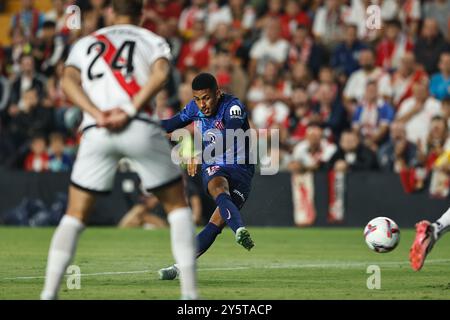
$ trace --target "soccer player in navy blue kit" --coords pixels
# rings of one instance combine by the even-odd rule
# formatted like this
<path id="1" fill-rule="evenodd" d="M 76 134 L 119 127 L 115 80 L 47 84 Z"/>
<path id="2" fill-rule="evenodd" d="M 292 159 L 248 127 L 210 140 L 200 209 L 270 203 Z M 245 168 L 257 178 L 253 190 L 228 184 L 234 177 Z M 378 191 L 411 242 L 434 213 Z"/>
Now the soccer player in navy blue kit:
<path id="1" fill-rule="evenodd" d="M 195 121 L 196 128 L 201 129 L 203 149 L 214 147 L 218 139 L 222 139 L 223 145 L 222 152 L 215 154 L 209 159 L 203 159 L 201 167 L 203 182 L 207 192 L 216 202 L 217 207 L 206 226 L 197 236 L 197 243 L 198 247 L 197 258 L 206 252 L 221 232 L 225 225 L 229 226 L 235 234 L 237 243 L 250 250 L 254 245 L 249 233 L 243 224 L 240 211 L 248 197 L 251 187 L 251 180 L 254 174 L 254 164 L 250 164 L 251 157 L 250 142 L 245 139 L 240 143 L 233 140 L 233 149 L 227 149 L 226 134 L 227 129 L 235 130 L 242 129 L 244 133 L 250 128 L 245 107 L 236 97 L 220 92 L 215 77 L 208 73 L 201 73 L 194 78 L 192 82 L 193 99 L 180 113 L 169 119 L 162 121 L 162 125 L 169 134 L 177 129 L 182 128 Z M 176 278 L 178 271 L 176 264 L 159 270 L 159 277 L 163 280 L 172 280 Z M 188 165 L 189 175 L 196 175 L 198 166 L 194 162 Z"/>

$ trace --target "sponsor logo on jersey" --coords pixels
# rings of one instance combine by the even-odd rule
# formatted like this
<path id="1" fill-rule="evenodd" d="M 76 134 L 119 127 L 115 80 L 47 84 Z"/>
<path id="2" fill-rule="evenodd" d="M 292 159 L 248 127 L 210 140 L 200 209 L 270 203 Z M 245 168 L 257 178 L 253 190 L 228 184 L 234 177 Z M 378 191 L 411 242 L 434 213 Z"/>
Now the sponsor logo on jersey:
<path id="1" fill-rule="evenodd" d="M 236 105 L 235 105 L 231 107 L 229 113 L 230 111 L 230 118 L 235 118 L 242 119 L 242 110 L 240 106 Z"/>

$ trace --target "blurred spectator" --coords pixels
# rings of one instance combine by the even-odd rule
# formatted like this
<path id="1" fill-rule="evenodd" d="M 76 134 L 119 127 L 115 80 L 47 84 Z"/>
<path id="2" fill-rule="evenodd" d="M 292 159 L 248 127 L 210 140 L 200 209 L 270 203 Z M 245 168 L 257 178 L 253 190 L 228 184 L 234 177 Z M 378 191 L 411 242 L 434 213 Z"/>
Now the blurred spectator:
<path id="1" fill-rule="evenodd" d="M 49 157 L 46 150 L 47 146 L 46 141 L 44 136 L 39 135 L 32 138 L 30 146 L 30 151 L 27 155 L 25 159 L 24 166 L 24 170 L 28 171 L 37 172 L 42 172 L 48 170 L 49 162 Z"/>
<path id="2" fill-rule="evenodd" d="M 394 108 L 397 110 L 402 102 L 408 98 L 412 96 L 412 88 L 415 83 L 424 81 L 427 79 L 427 75 L 422 68 L 417 66 L 413 52 L 405 52 L 401 59 L 399 68 L 392 76 L 393 104 Z"/>
<path id="3" fill-rule="evenodd" d="M 148 0 L 145 5 L 142 18 L 142 27 L 146 28 L 153 32 L 157 31 L 158 25 L 163 24 L 161 23 L 168 24 L 171 33 L 176 32 L 179 17 L 180 17 L 182 8 L 181 8 L 180 4 L 174 1 L 162 0 Z"/>
<path id="4" fill-rule="evenodd" d="M 243 37 L 255 24 L 256 15 L 255 11 L 252 6 L 248 4 L 243 0 L 231 0 L 215 11 L 210 13 L 208 20 L 208 32 L 213 33 L 216 31 L 219 24 L 225 24 L 229 28 L 237 32 L 239 37 Z"/>
<path id="5" fill-rule="evenodd" d="M 310 86 L 312 83 L 313 78 L 306 64 L 299 62 L 298 62 L 291 67 L 290 81 L 290 84 L 292 88 L 302 87 L 307 89 L 309 93 L 312 92 L 312 87 L 310 91 Z"/>
<path id="6" fill-rule="evenodd" d="M 439 30 L 438 24 L 436 20 L 432 18 L 428 18 L 424 20 L 422 27 L 421 35 L 417 41 L 414 50 L 417 61 L 422 64 L 429 75 L 436 73 L 438 71 L 437 67 L 437 63 L 442 52 L 449 50 L 449 44 L 446 43 L 442 35 Z"/>
<path id="7" fill-rule="evenodd" d="M 325 65 L 320 68 L 318 76 L 318 81 L 314 80 L 310 83 L 308 87 L 308 91 L 313 102 L 317 102 L 320 98 L 318 95 L 318 89 L 321 84 L 325 84 L 329 85 L 329 89 L 330 89 L 333 96 L 337 97 L 338 93 L 338 84 L 336 83 L 334 71 L 331 67 Z"/>
<path id="8" fill-rule="evenodd" d="M 352 125 L 353 129 L 360 134 L 365 145 L 374 151 L 376 151 L 381 144 L 385 142 L 388 136 L 389 128 L 390 123 L 394 120 L 394 110 L 389 104 L 378 98 L 378 86 L 376 81 L 369 81 L 366 86 L 365 99 L 357 108 L 353 116 Z"/>
<path id="9" fill-rule="evenodd" d="M 53 114 L 52 109 L 42 107 L 40 104 L 38 94 L 36 89 L 30 88 L 24 92 L 21 101 L 21 107 L 10 108 L 9 111 L 10 120 L 9 118 L 7 129 L 10 134 L 15 147 L 18 148 L 34 135 L 39 134 L 48 134 L 52 128 L 53 124 Z"/>
<path id="10" fill-rule="evenodd" d="M 171 50 L 171 62 L 175 65 L 177 60 L 178 60 L 181 49 L 183 42 L 177 34 L 177 29 L 172 28 L 169 21 L 160 21 L 156 26 L 156 33 L 167 41 Z"/>
<path id="11" fill-rule="evenodd" d="M 281 37 L 280 30 L 280 23 L 278 18 L 269 18 L 264 28 L 264 32 L 261 38 L 254 43 L 250 51 L 250 58 L 249 73 L 250 79 L 254 79 L 255 76 L 263 73 L 266 64 L 270 61 L 274 61 L 281 66 L 286 62 L 289 48 L 289 43 Z"/>
<path id="12" fill-rule="evenodd" d="M 357 26 L 349 24 L 345 28 L 344 41 L 337 45 L 333 52 L 331 60 L 331 65 L 337 73 L 343 73 L 347 78 L 355 71 L 359 68 L 358 60 L 360 51 L 367 48 L 367 45 L 361 41 L 357 37 Z"/>
<path id="13" fill-rule="evenodd" d="M 369 15 L 367 15 L 372 13 L 367 11 L 367 7 L 373 4 L 382 6 L 390 2 L 390 0 L 380 1 L 381 2 L 370 0 L 350 0 L 350 8 L 348 13 L 347 22 L 356 25 L 358 29 L 358 38 L 361 40 L 371 44 L 375 43 L 379 37 L 379 36 L 383 29 L 371 28 L 367 28 L 367 22 L 371 20 L 369 20 Z M 381 16 L 379 17 L 382 19 L 386 19 L 383 16 L 383 12 L 380 12 Z"/>
<path id="14" fill-rule="evenodd" d="M 420 0 L 404 0 L 402 1 L 398 1 L 399 10 L 398 11 L 398 17 L 402 24 L 402 29 L 404 29 L 408 36 L 414 39 L 418 33 L 420 18 L 421 20 L 421 5 Z M 397 2 L 396 0 L 392 2 Z"/>
<path id="15" fill-rule="evenodd" d="M 311 71 L 314 77 L 316 77 L 318 73 L 321 66 L 326 65 L 328 60 L 328 56 L 326 50 L 320 45 L 315 43 L 313 39 L 308 35 L 308 30 L 306 26 L 300 25 L 292 33 L 292 40 L 289 47 L 288 56 L 288 62 L 289 66 L 293 66 L 296 62 L 301 62 L 307 65 Z"/>
<path id="16" fill-rule="evenodd" d="M 37 43 L 33 49 L 32 53 L 35 58 L 37 67 L 35 68 L 47 77 L 51 76 L 54 72 L 55 67 L 58 61 L 61 60 L 65 51 L 65 45 L 64 40 L 62 36 L 58 36 L 56 32 L 56 23 L 52 21 L 46 21 L 43 25 L 41 34 L 37 41 Z"/>
<path id="17" fill-rule="evenodd" d="M 51 77 L 48 80 L 46 88 L 47 90 L 47 98 L 50 100 L 49 105 L 55 107 L 56 109 L 63 108 L 69 108 L 72 104 L 67 98 L 62 88 L 62 78 L 64 70 L 64 60 L 59 60 L 55 66 L 55 70 Z"/>
<path id="18" fill-rule="evenodd" d="M 131 207 L 125 214 L 121 219 L 118 224 L 118 228 L 133 228 L 142 227 L 145 229 L 151 230 L 163 228 L 167 228 L 168 224 L 166 220 L 157 213 L 159 205 L 160 204 L 158 198 L 152 194 L 148 195 L 142 196 L 142 200 Z"/>
<path id="19" fill-rule="evenodd" d="M 408 140 L 413 143 L 424 145 L 429 131 L 431 120 L 435 115 L 441 114 L 441 106 L 439 101 L 432 97 L 428 96 L 427 81 L 422 82 L 418 82 L 413 85 L 413 96 L 405 100 L 400 106 L 396 116 L 397 120 L 405 124 L 406 131 Z"/>
<path id="20" fill-rule="evenodd" d="M 359 135 L 355 132 L 350 130 L 348 131 L 344 131 L 341 136 L 339 141 L 339 145 L 337 150 L 329 161 L 329 168 L 337 171 L 346 172 L 351 171 L 374 170 L 378 168 L 377 159 L 375 153 L 360 142 Z"/>
<path id="21" fill-rule="evenodd" d="M 210 69 L 211 73 L 215 75 L 218 82 L 219 87 L 224 91 L 232 94 L 239 98 L 242 102 L 244 100 L 247 92 L 248 82 L 247 75 L 238 63 L 233 61 L 233 57 L 229 51 L 225 50 L 218 50 L 213 57 L 211 61 Z"/>
<path id="22" fill-rule="evenodd" d="M 87 8 L 83 10 L 81 10 L 82 14 L 81 32 L 81 36 L 86 36 L 90 34 L 96 30 L 105 27 L 107 24 L 105 14 L 105 9 L 107 5 L 107 0 L 89 0 Z"/>
<path id="23" fill-rule="evenodd" d="M 264 100 L 256 104 L 252 112 L 252 121 L 257 129 L 267 129 L 273 126 L 277 126 L 283 123 L 289 114 L 289 109 L 287 105 L 277 99 L 276 89 L 273 85 L 267 84 L 264 87 Z"/>
<path id="24" fill-rule="evenodd" d="M 195 33 L 194 29 L 195 25 L 198 20 L 207 21 L 209 12 L 208 7 L 208 1 L 204 0 L 192 0 L 191 5 L 183 9 L 181 13 L 180 17 L 178 21 L 178 28 L 180 33 L 184 38 L 189 39 L 192 37 L 193 33 Z M 203 27 L 206 29 L 206 26 Z"/>
<path id="25" fill-rule="evenodd" d="M 303 11 L 298 0 L 287 0 L 285 6 L 285 13 L 281 17 L 281 34 L 285 39 L 290 40 L 299 27 L 303 27 L 306 31 L 310 30 L 311 20 L 305 11 Z"/>
<path id="26" fill-rule="evenodd" d="M 55 132 L 50 134 L 49 139 L 49 152 L 48 167 L 49 171 L 54 172 L 68 172 L 72 169 L 73 160 L 70 154 L 65 151 L 64 137 L 60 132 Z"/>
<path id="27" fill-rule="evenodd" d="M 36 72 L 34 60 L 33 56 L 28 54 L 23 54 L 20 59 L 20 63 L 21 71 L 18 77 L 12 84 L 11 97 L 9 109 L 9 113 L 15 113 L 19 110 L 23 110 L 22 94 L 30 89 L 36 89 L 38 96 L 39 100 L 43 100 L 45 93 L 45 89 L 46 79 Z"/>
<path id="28" fill-rule="evenodd" d="M 10 33 L 11 35 L 15 29 L 21 28 L 24 33 L 25 39 L 33 43 L 37 35 L 45 20 L 45 16 L 38 10 L 34 8 L 34 0 L 21 0 L 21 10 L 16 14 L 12 17 L 10 28 Z"/>
<path id="29" fill-rule="evenodd" d="M 5 76 L 7 76 L 6 68 L 7 66 L 7 59 L 6 54 L 4 48 L 3 48 L 0 43 L 0 75 Z"/>
<path id="30" fill-rule="evenodd" d="M 387 71 L 395 70 L 399 67 L 401 59 L 407 51 L 413 51 L 413 44 L 403 32 L 402 33 L 401 24 L 399 20 L 393 20 L 385 22 L 384 27 L 384 36 L 380 43 L 377 45 L 376 52 L 376 64 L 382 68 Z"/>
<path id="31" fill-rule="evenodd" d="M 446 97 L 448 98 L 445 98 L 441 101 L 442 115 L 447 122 L 447 125 L 450 129 L 450 97 Z"/>
<path id="32" fill-rule="evenodd" d="M 309 103 L 308 95 L 304 88 L 299 87 L 294 89 L 292 93 L 292 104 L 289 115 L 283 123 L 280 133 L 280 141 L 284 144 L 289 148 L 304 139 L 305 137 L 308 126 L 312 121 L 314 115 L 311 107 Z"/>
<path id="33" fill-rule="evenodd" d="M 45 21 L 51 21 L 55 22 L 56 28 L 56 33 L 60 35 L 69 36 L 70 30 L 66 25 L 67 17 L 65 11 L 68 5 L 72 4 L 73 1 L 69 0 L 70 1 L 64 0 L 52 0 L 53 7 L 50 11 L 46 12 L 45 17 Z"/>
<path id="34" fill-rule="evenodd" d="M 332 51 L 337 44 L 342 40 L 342 33 L 343 35 L 346 21 L 346 15 L 348 10 L 348 6 L 341 4 L 341 0 L 325 0 L 324 5 L 318 9 L 314 17 L 313 30 L 314 37 L 323 44 L 331 51 Z"/>
<path id="35" fill-rule="evenodd" d="M 445 52 L 440 55 L 439 63 L 439 67 L 440 73 L 434 74 L 431 78 L 429 90 L 431 95 L 440 100 L 442 100 L 446 98 L 450 98 L 450 50 L 449 52 Z"/>
<path id="36" fill-rule="evenodd" d="M 12 77 L 16 77 L 20 73 L 21 57 L 25 54 L 30 54 L 32 48 L 30 44 L 26 39 L 22 28 L 18 27 L 12 31 L 11 46 L 5 50 L 5 54 L 7 58 L 7 71 Z"/>
<path id="37" fill-rule="evenodd" d="M 323 138 L 323 133 L 322 128 L 318 125 L 313 123 L 308 126 L 306 133 L 306 139 L 295 146 L 292 155 L 292 160 L 288 166 L 289 171 L 295 173 L 299 173 L 318 170 L 327 168 L 327 164 L 335 153 L 337 149 L 336 145 L 329 142 Z"/>
<path id="38" fill-rule="evenodd" d="M 436 20 L 438 24 L 440 31 L 447 39 L 449 35 L 450 21 L 450 1 L 446 0 L 431 0 L 424 2 L 423 7 L 424 18 L 432 18 Z"/>
<path id="39" fill-rule="evenodd" d="M 359 62 L 361 69 L 351 74 L 351 75 L 347 82 L 343 92 L 344 98 L 344 104 L 350 116 L 353 114 L 355 105 L 359 104 L 362 102 L 368 81 L 373 80 L 377 81 L 378 85 L 378 95 L 389 101 L 392 95 L 391 81 L 390 80 L 389 74 L 383 72 L 381 68 L 375 66 L 375 62 L 374 53 L 369 49 L 364 49 L 360 51 Z"/>
<path id="40" fill-rule="evenodd" d="M 394 121 L 390 127 L 390 139 L 388 142 L 381 146 L 378 152 L 378 160 L 380 167 L 384 170 L 398 173 L 403 169 L 415 167 L 417 163 L 416 155 L 417 149 L 415 144 L 407 140 L 405 126 L 402 122 Z"/>
<path id="41" fill-rule="evenodd" d="M 248 91 L 247 96 L 248 106 L 251 111 L 257 103 L 263 101 L 265 98 L 265 85 L 272 85 L 275 89 L 273 100 L 274 99 L 288 103 L 291 92 L 291 87 L 289 84 L 289 82 L 284 79 L 279 64 L 273 61 L 270 61 L 265 65 L 263 74 L 256 77 L 253 81 Z"/>
<path id="42" fill-rule="evenodd" d="M 265 28 L 267 25 L 268 21 L 272 19 L 279 20 L 282 18 L 283 14 L 283 0 L 270 0 L 261 2 L 264 3 L 264 11 L 261 17 L 256 21 L 255 26 L 256 30 L 260 30 Z"/>
<path id="43" fill-rule="evenodd" d="M 314 121 L 320 123 L 324 131 L 324 136 L 332 141 L 339 141 L 342 130 L 348 127 L 347 118 L 344 107 L 342 105 L 336 91 L 332 86 L 332 84 L 324 82 L 320 84 L 316 94 L 318 98 L 317 102 L 313 105 L 312 109 Z"/>
<path id="44" fill-rule="evenodd" d="M 210 52 L 212 48 L 208 37 L 205 31 L 205 21 L 202 19 L 198 19 L 193 22 L 191 36 L 189 41 L 183 44 L 177 64 L 178 69 L 182 73 L 188 67 L 195 67 L 201 70 L 208 68 L 210 57 Z"/>
<path id="45" fill-rule="evenodd" d="M 1 116 L 4 111 L 8 105 L 9 101 L 10 91 L 10 84 L 7 78 L 4 77 L 4 75 L 0 74 L 0 121 L 2 118 Z"/>
<path id="46" fill-rule="evenodd" d="M 418 151 L 417 156 L 419 164 L 420 163 L 429 170 L 431 170 L 435 162 L 439 156 L 443 154 L 446 142 L 448 146 L 448 128 L 447 123 L 445 119 L 438 114 L 431 119 L 429 132 L 428 132 L 425 143 L 418 143 Z"/>

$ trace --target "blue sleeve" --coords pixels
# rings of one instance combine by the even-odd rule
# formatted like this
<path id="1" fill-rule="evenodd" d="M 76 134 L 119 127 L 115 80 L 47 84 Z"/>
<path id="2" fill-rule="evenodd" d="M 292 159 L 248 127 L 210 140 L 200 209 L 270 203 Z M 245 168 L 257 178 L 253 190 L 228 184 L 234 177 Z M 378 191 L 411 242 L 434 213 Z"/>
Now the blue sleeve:
<path id="1" fill-rule="evenodd" d="M 235 101 L 228 106 L 227 107 L 224 112 L 224 124 L 226 129 L 231 129 L 235 130 L 241 128 L 242 128 L 243 125 L 247 116 L 245 109 L 240 102 L 235 100 Z"/>
<path id="2" fill-rule="evenodd" d="M 166 132 L 170 133 L 177 129 L 182 128 L 186 126 L 192 122 L 193 121 L 183 121 L 182 115 L 183 114 L 179 113 L 178 114 L 171 118 L 170 119 L 162 120 L 161 123 L 162 126 Z"/>
<path id="3" fill-rule="evenodd" d="M 355 124 L 360 122 L 360 119 L 362 111 L 362 107 L 360 106 L 358 106 L 352 118 L 352 124 Z"/>
<path id="4" fill-rule="evenodd" d="M 437 95 L 438 94 L 436 85 L 438 84 L 438 80 L 436 75 L 433 75 L 431 78 L 429 86 L 430 95 L 436 97 Z"/>
<path id="5" fill-rule="evenodd" d="M 380 122 L 384 122 L 388 124 L 389 124 L 393 121 L 394 117 L 394 111 L 392 107 L 388 104 L 385 104 L 381 110 L 380 115 Z"/>
<path id="6" fill-rule="evenodd" d="M 43 23 L 44 24 L 46 19 L 44 14 L 41 13 L 39 16 L 38 26 L 38 30 L 39 30 L 43 27 Z"/>

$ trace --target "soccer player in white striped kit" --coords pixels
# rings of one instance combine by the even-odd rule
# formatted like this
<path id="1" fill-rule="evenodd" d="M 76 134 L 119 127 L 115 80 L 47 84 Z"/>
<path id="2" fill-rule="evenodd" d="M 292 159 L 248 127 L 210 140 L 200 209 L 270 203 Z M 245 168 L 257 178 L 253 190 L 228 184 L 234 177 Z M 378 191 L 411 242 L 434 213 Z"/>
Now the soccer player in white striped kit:
<path id="1" fill-rule="evenodd" d="M 63 276 L 75 253 L 78 240 L 93 206 L 96 194 L 111 191 L 118 161 L 125 157 L 130 160 L 140 177 L 144 188 L 158 197 L 167 213 L 170 225 L 172 252 L 181 270 L 180 282 L 182 299 L 198 299 L 196 280 L 196 267 L 195 258 L 196 246 L 192 213 L 186 201 L 180 170 L 171 160 L 170 145 L 157 121 L 155 122 L 148 107 L 149 100 L 161 89 L 167 80 L 169 72 L 170 49 L 164 39 L 149 31 L 137 26 L 142 12 L 142 0 L 112 0 L 112 17 L 113 25 L 99 30 L 79 40 L 73 47 L 66 62 L 63 80 L 63 89 L 74 104 L 82 108 L 84 117 L 81 127 L 83 132 L 77 157 L 71 176 L 71 181 L 67 211 L 53 235 L 49 250 L 44 288 L 41 294 L 41 299 L 56 299 Z"/>

